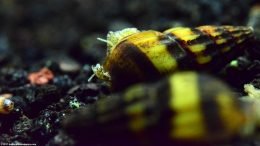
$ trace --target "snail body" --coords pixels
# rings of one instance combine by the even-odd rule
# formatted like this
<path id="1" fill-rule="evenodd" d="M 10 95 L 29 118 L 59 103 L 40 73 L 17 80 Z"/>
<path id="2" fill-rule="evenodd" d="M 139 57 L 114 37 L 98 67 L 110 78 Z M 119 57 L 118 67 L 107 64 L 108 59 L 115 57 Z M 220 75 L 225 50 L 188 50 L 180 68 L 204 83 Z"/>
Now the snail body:
<path id="1" fill-rule="evenodd" d="M 233 58 L 243 51 L 243 44 L 253 38 L 253 31 L 251 27 L 237 26 L 201 26 L 196 28 L 182 27 L 178 27 L 169 29 L 163 32 L 153 31 L 154 30 L 142 31 L 135 31 L 123 37 L 109 45 L 107 56 L 103 65 L 93 68 L 95 74 L 100 78 L 110 82 L 112 90 L 117 91 L 124 89 L 130 85 L 140 82 L 155 81 L 166 75 L 168 75 L 178 70 L 200 70 L 213 72 L 229 62 Z"/>

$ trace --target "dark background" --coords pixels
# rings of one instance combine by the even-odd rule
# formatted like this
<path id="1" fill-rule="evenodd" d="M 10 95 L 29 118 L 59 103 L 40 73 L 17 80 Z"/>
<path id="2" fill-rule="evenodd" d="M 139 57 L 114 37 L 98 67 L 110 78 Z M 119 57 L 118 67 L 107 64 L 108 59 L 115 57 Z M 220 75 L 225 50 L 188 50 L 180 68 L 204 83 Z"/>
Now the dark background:
<path id="1" fill-rule="evenodd" d="M 195 26 L 209 24 L 215 24 L 246 25 L 250 8 L 255 2 L 254 0 L 162 0 L 106 0 L 30 0 L 0 0 L 0 50 L 4 51 L 8 50 L 17 54 L 19 59 L 28 64 L 38 60 L 47 56 L 52 56 L 57 51 L 67 53 L 81 62 L 88 63 L 95 63 L 104 57 L 106 45 L 96 40 L 97 37 L 105 38 L 106 33 L 110 30 L 118 30 L 127 27 L 136 27 L 140 29 L 153 29 L 161 31 L 174 26 Z M 80 56 L 77 54 L 83 54 Z"/>

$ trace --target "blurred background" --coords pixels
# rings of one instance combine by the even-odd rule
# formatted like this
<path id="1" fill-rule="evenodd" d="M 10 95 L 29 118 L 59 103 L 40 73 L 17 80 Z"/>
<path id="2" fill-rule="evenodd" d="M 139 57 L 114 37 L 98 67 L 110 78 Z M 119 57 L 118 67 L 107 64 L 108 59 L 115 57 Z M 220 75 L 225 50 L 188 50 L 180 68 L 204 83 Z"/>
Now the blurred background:
<path id="1" fill-rule="evenodd" d="M 0 61 L 12 57 L 17 58 L 16 64 L 22 61 L 28 65 L 45 57 L 60 54 L 67 54 L 82 63 L 95 63 L 104 58 L 106 49 L 106 44 L 97 40 L 97 37 L 105 38 L 108 30 L 118 30 L 128 27 L 136 27 L 139 29 L 153 29 L 161 31 L 174 26 L 195 26 L 209 24 L 217 24 L 246 25 L 250 8 L 256 1 L 252 0 L 160 0 L 142 0 L 142 2 L 138 0 L 46 0 L 25 0 L 21 1 L 17 0 L 0 0 Z M 19 55 L 13 56 L 14 52 Z"/>

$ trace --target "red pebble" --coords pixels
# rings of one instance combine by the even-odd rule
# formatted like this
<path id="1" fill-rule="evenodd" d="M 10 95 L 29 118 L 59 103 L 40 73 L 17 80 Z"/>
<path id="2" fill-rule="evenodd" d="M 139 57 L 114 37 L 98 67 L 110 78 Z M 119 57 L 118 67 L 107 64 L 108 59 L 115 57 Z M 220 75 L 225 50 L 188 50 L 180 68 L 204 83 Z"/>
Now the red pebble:
<path id="1" fill-rule="evenodd" d="M 54 75 L 51 70 L 48 70 L 50 69 L 43 67 L 45 68 L 43 68 L 37 72 L 30 73 L 28 76 L 28 78 L 31 84 L 38 85 L 42 85 L 46 84 L 55 77 L 54 76 Z"/>

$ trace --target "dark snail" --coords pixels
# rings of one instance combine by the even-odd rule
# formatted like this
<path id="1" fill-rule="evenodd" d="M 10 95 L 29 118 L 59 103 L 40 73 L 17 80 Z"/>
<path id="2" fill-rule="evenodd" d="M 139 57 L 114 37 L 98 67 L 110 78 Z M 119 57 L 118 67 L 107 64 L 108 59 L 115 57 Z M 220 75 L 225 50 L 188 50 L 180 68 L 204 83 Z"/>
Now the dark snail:
<path id="1" fill-rule="evenodd" d="M 132 136 L 143 139 L 140 141 L 147 141 L 151 144 L 156 143 L 165 143 L 178 140 L 189 141 L 211 141 L 227 139 L 237 135 L 252 133 L 251 129 L 254 125 L 255 120 L 252 115 L 254 113 L 248 112 L 244 109 L 226 84 L 216 79 L 204 74 L 198 74 L 194 72 L 180 72 L 172 75 L 167 78 L 152 84 L 139 84 L 131 87 L 121 94 L 111 95 L 111 97 L 99 100 L 94 104 L 82 109 L 70 116 L 64 122 L 65 129 L 70 133 L 81 133 L 88 142 L 96 140 L 101 141 L 105 138 L 109 141 L 117 138 L 117 142 L 126 140 Z"/>

